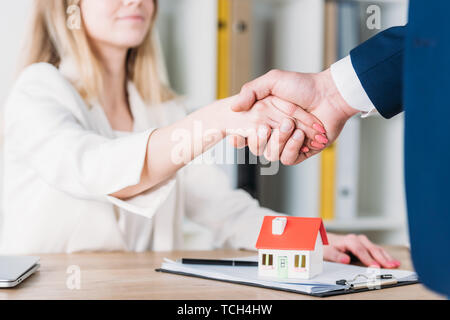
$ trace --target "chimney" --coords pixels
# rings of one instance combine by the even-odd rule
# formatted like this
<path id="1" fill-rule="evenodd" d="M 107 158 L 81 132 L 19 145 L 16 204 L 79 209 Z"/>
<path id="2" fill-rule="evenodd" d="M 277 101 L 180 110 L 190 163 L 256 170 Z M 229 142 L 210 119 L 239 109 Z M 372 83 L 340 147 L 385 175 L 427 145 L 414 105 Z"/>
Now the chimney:
<path id="1" fill-rule="evenodd" d="M 277 217 L 272 220 L 272 234 L 275 235 L 282 235 L 284 231 L 285 227 L 287 223 L 287 218 L 285 217 Z"/>

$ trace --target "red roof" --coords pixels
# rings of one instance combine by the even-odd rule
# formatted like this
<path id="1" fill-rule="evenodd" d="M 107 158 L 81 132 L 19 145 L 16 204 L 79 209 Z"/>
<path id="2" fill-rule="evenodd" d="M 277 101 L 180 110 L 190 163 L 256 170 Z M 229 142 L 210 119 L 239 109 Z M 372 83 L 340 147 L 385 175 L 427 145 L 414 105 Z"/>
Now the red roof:
<path id="1" fill-rule="evenodd" d="M 318 232 L 320 232 L 323 244 L 328 246 L 328 241 L 325 229 L 321 218 L 288 217 L 287 218 L 287 222 L 283 234 L 279 235 L 272 235 L 272 221 L 277 216 L 265 216 L 256 245 L 256 249 L 271 249 L 294 250 L 314 250 Z"/>

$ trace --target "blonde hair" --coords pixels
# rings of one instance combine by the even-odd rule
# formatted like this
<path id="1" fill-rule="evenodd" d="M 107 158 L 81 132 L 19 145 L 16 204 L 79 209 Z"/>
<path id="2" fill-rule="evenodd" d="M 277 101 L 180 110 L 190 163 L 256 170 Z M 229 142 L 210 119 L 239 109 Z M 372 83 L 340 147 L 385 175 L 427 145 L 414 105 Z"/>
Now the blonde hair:
<path id="1" fill-rule="evenodd" d="M 71 58 L 75 63 L 80 75 L 80 81 L 73 84 L 85 100 L 98 99 L 99 95 L 103 88 L 103 67 L 91 48 L 81 17 L 81 29 L 67 27 L 69 7 L 79 4 L 79 0 L 34 0 L 34 5 L 29 33 L 26 44 L 28 48 L 24 50 L 25 55 L 22 59 L 22 67 L 24 68 L 32 64 L 40 62 L 47 62 L 59 68 L 62 58 Z M 167 85 L 163 83 L 161 73 L 161 61 L 158 57 L 153 29 L 157 8 L 157 0 L 155 0 L 155 12 L 151 26 L 144 40 L 138 47 L 130 49 L 127 56 L 126 71 L 128 79 L 133 82 L 144 101 L 148 104 L 158 104 L 172 99 L 176 96 Z"/>

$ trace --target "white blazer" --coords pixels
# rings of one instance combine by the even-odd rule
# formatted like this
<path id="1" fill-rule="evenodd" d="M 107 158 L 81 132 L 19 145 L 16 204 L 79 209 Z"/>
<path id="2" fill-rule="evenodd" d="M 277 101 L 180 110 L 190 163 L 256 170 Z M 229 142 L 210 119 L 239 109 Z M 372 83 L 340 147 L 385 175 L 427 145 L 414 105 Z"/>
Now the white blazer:
<path id="1" fill-rule="evenodd" d="M 128 86 L 130 106 L 134 121 L 134 133 L 118 137 L 112 129 L 101 106 L 94 104 L 88 107 L 69 80 L 74 75 L 63 68 L 59 70 L 49 64 L 41 63 L 30 66 L 21 74 L 12 91 L 5 107 L 3 213 L 0 235 L 0 254 L 58 253 L 84 251 L 100 251 L 123 250 L 127 251 L 170 250 L 182 248 L 182 224 L 184 216 L 209 228 L 214 236 L 214 247 L 254 248 L 263 216 L 277 214 L 270 210 L 262 208 L 244 191 L 231 189 L 227 176 L 214 165 L 192 163 L 180 171 L 169 180 L 131 199 L 124 201 L 108 195 L 139 182 L 146 154 L 149 135 L 156 128 L 167 125 L 185 116 L 184 108 L 176 100 L 159 106 L 146 106 L 131 82 Z"/>

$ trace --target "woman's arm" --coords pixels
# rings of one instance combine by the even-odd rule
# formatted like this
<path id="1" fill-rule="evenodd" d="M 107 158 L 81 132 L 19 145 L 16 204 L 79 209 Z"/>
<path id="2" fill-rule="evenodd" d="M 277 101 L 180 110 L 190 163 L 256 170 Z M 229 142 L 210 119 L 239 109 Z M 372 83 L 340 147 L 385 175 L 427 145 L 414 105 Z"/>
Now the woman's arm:
<path id="1" fill-rule="evenodd" d="M 117 203 L 122 199 L 127 199 L 139 194 L 169 179 L 177 170 L 220 140 L 233 129 L 244 129 L 243 135 L 256 137 L 256 129 L 261 125 L 276 129 L 287 116 L 269 105 L 271 101 L 267 100 L 258 104 L 251 112 L 235 113 L 230 110 L 231 100 L 227 99 L 212 104 L 190 115 L 184 119 L 170 126 L 156 130 L 152 129 L 117 139 L 112 139 L 101 135 L 92 129 L 82 99 L 73 87 L 54 66 L 42 63 L 33 65 L 23 71 L 13 87 L 4 109 L 4 124 L 5 154 L 30 170 L 47 184 L 76 198 L 98 200 Z M 294 123 L 291 119 L 292 128 L 287 132 L 279 135 L 280 139 L 288 137 L 294 130 Z M 157 206 L 156 200 L 150 205 L 154 208 L 142 214 L 149 217 Z M 245 129 L 251 129 L 255 132 L 253 135 Z M 257 138 L 251 140 L 259 143 Z M 204 129 L 197 129 L 200 125 Z"/>
<path id="2" fill-rule="evenodd" d="M 224 117 L 226 113 L 224 106 L 227 101 L 219 101 L 200 109 L 181 120 L 169 126 L 155 130 L 149 138 L 146 155 L 141 177 L 140 184 L 128 187 L 111 195 L 117 198 L 126 199 L 135 196 L 151 188 L 169 178 L 177 171 L 196 157 L 206 151 L 225 137 L 222 124 L 217 120 Z"/>
<path id="3" fill-rule="evenodd" d="M 231 97 L 223 100 L 217 101 L 191 114 L 185 118 L 169 126 L 155 130 L 149 139 L 144 167 L 142 171 L 140 184 L 123 189 L 111 195 L 117 198 L 125 199 L 135 196 L 155 186 L 169 178 L 185 165 L 212 147 L 228 135 L 238 134 L 247 138 L 250 143 L 257 146 L 262 150 L 271 135 L 278 134 L 277 139 L 287 141 L 292 134 L 295 128 L 302 125 L 272 106 L 279 101 L 275 98 L 269 97 L 260 102 L 247 112 L 237 113 L 232 111 L 231 107 L 235 98 Z M 301 139 L 305 138 L 304 131 L 309 138 L 322 134 L 314 129 L 309 128 L 306 130 L 297 130 Z M 305 117 L 310 117 L 304 122 L 322 124 L 313 116 L 305 113 Z M 289 127 L 281 131 L 283 124 Z M 272 134 L 271 129 L 275 130 Z"/>

